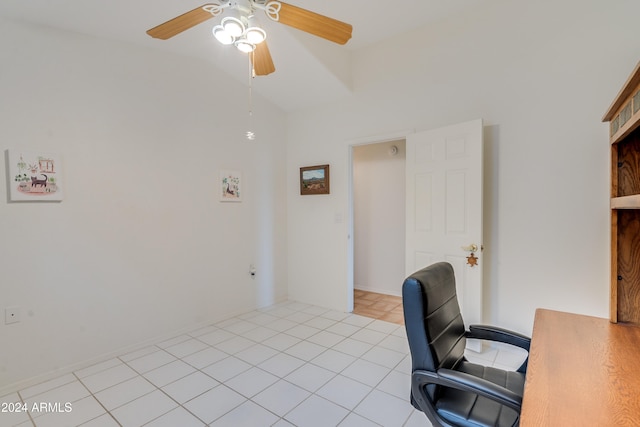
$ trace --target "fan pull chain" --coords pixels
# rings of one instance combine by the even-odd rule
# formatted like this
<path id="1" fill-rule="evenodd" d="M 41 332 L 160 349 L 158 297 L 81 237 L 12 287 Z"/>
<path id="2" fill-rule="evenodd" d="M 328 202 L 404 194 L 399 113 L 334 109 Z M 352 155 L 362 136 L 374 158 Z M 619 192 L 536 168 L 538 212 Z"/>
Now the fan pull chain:
<path id="1" fill-rule="evenodd" d="M 249 88 L 248 95 L 249 93 L 248 101 L 249 123 L 249 129 L 246 133 L 246 138 L 249 140 L 255 140 L 255 133 L 251 130 L 253 127 L 253 116 L 252 118 L 253 113 L 252 108 L 253 110 L 252 101 L 252 83 L 255 76 L 255 71 L 253 66 L 254 60 L 254 54 L 252 51 L 251 56 L 249 63 L 250 67 L 249 68 Z"/>

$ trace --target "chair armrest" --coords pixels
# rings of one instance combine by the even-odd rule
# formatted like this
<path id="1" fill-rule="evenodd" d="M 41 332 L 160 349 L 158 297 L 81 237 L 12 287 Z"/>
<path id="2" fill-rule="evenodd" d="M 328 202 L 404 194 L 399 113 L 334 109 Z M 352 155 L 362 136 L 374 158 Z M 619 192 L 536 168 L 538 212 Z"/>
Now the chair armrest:
<path id="1" fill-rule="evenodd" d="M 497 327 L 485 325 L 471 325 L 466 334 L 466 338 L 472 338 L 495 341 L 506 343 L 522 348 L 528 351 L 530 348 L 531 338 L 521 334 L 512 331 Z"/>
<path id="2" fill-rule="evenodd" d="M 412 394 L 417 401 L 419 405 L 426 404 L 425 400 L 424 386 L 431 384 L 435 384 L 477 394 L 483 396 L 520 412 L 522 404 L 522 397 L 515 393 L 505 388 L 486 380 L 458 371 L 446 369 L 439 369 L 436 373 L 422 370 L 415 370 L 412 375 Z"/>
<path id="3" fill-rule="evenodd" d="M 470 325 L 469 330 L 465 333 L 466 338 L 470 338 L 494 341 L 506 343 L 523 349 L 529 352 L 531 342 L 531 338 L 516 332 L 497 327 L 485 325 Z M 528 354 L 527 357 L 522 364 L 517 370 L 519 372 L 526 373 L 528 362 Z"/>

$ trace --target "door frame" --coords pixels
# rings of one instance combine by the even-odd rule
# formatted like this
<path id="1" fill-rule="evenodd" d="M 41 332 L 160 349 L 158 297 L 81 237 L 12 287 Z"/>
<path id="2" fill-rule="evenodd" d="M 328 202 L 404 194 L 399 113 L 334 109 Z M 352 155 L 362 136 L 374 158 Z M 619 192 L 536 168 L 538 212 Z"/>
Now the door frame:
<path id="1" fill-rule="evenodd" d="M 354 278 L 355 270 L 354 266 L 355 258 L 354 229 L 354 206 L 355 202 L 354 195 L 354 163 L 353 154 L 355 146 L 369 145 L 394 141 L 401 139 L 405 139 L 410 135 L 417 131 L 413 130 L 401 130 L 384 134 L 365 137 L 353 140 L 347 141 L 347 158 L 348 172 L 347 176 L 348 182 L 348 217 L 347 252 L 348 256 L 347 267 L 347 299 L 346 297 L 347 304 L 346 311 L 350 313 L 354 311 Z"/>

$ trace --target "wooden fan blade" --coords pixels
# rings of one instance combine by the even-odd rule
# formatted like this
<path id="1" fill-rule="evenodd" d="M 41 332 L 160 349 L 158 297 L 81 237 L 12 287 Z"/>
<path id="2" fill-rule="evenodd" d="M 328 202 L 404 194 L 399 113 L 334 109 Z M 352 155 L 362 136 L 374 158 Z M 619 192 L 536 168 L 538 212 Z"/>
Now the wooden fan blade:
<path id="1" fill-rule="evenodd" d="M 267 45 L 265 40 L 257 45 L 252 55 L 253 66 L 256 76 L 262 76 L 267 75 L 275 71 L 275 67 Z"/>
<path id="2" fill-rule="evenodd" d="M 166 22 L 148 30 L 147 34 L 154 38 L 166 40 L 207 20 L 213 18 L 213 14 L 203 9 L 204 7 L 210 4 L 205 4 L 197 8 L 183 14 Z"/>
<path id="3" fill-rule="evenodd" d="M 339 44 L 343 45 L 352 37 L 352 25 L 295 6 L 278 1 L 281 5 L 278 22 L 306 32 Z"/>

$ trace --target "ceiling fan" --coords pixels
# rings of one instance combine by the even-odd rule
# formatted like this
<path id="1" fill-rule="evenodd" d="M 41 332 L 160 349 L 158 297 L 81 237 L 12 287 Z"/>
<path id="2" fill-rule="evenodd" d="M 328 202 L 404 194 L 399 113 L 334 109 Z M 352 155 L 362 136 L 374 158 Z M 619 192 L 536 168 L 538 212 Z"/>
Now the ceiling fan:
<path id="1" fill-rule="evenodd" d="M 250 53 L 254 71 L 256 75 L 267 75 L 275 71 L 275 67 L 265 40 L 266 34 L 256 23 L 255 11 L 261 10 L 272 20 L 339 44 L 343 45 L 351 38 L 352 32 L 351 25 L 278 0 L 214 0 L 146 31 L 151 37 L 166 40 L 205 21 L 222 14 L 222 21 L 213 28 L 213 35 L 224 44 L 233 44 L 242 51 Z"/>

